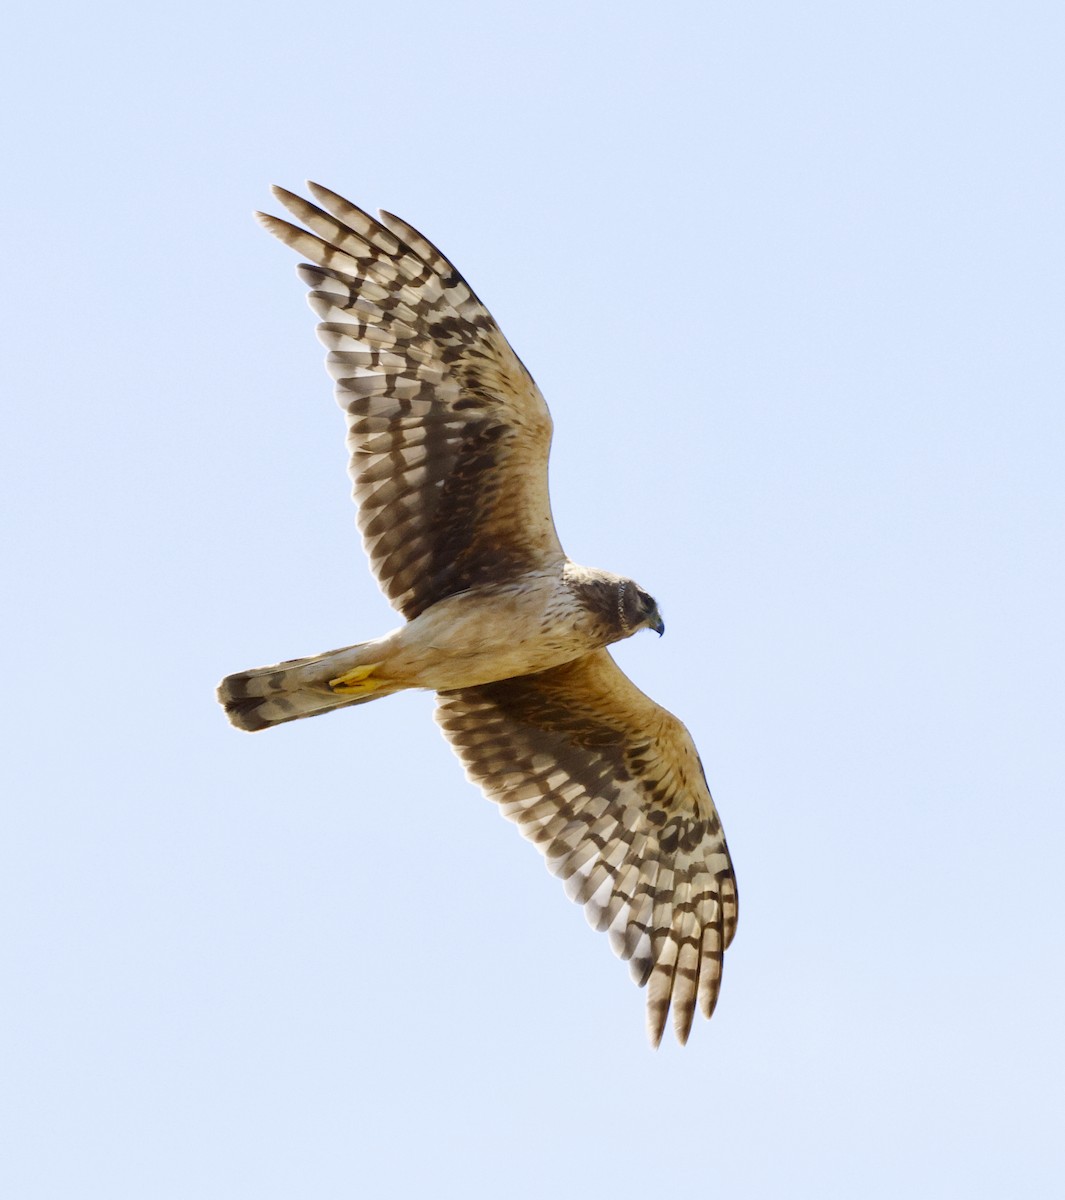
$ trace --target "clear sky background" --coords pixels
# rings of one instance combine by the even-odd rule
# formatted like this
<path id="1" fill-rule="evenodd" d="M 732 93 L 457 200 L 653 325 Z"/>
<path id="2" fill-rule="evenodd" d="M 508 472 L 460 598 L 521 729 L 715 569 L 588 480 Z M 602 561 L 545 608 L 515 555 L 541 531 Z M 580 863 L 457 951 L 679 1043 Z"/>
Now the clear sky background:
<path id="1" fill-rule="evenodd" d="M 5 470 L 5 793 L 0 867 L 3 931 L 0 1193 L 14 1198 L 447 1197 L 1055 1197 L 1063 1194 L 1063 1001 L 1065 357 L 1065 11 L 1059 3 L 609 3 L 203 4 L 62 6 L 8 16 L 3 49 Z M 250 737 L 230 729 L 212 695 L 222 674 L 375 636 L 396 623 L 367 570 L 352 522 L 342 429 L 291 253 L 252 224 L 274 181 L 297 188 L 307 176 L 422 228 L 465 272 L 541 385 L 557 422 L 551 484 L 560 536 L 574 559 L 632 574 L 660 600 L 669 632 L 627 642 L 617 656 L 639 685 L 685 719 L 699 745 L 735 858 L 742 905 L 717 1014 L 682 1049 L 646 1045 L 642 993 L 519 835 L 468 782 L 431 721 L 432 697 L 414 694 Z"/>

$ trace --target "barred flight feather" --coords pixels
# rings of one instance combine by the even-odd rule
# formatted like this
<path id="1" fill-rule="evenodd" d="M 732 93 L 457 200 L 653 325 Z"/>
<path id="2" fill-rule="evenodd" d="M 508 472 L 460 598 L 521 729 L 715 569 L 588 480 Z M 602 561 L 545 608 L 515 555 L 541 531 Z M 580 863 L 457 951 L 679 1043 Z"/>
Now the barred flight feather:
<path id="1" fill-rule="evenodd" d="M 501 569 L 517 574 L 562 563 L 564 555 L 551 519 L 546 480 L 552 421 L 539 390 L 467 283 L 437 249 L 397 218 L 385 217 L 392 230 L 329 190 L 312 184 L 317 206 L 282 188 L 273 194 L 308 230 L 260 213 L 259 220 L 271 233 L 312 261 L 298 270 L 311 289 L 310 304 L 321 320 L 319 336 L 330 350 L 326 364 L 336 383 L 337 400 L 347 415 L 351 473 L 365 548 L 385 595 L 406 618 L 413 618 L 444 597 L 499 577 Z M 425 455 L 413 462 L 403 452 L 418 444 Z M 387 445 L 372 438 L 383 430 L 392 436 Z M 530 512 L 543 512 L 547 519 L 530 524 Z"/>
<path id="2" fill-rule="evenodd" d="M 634 980 L 648 987 L 647 1011 L 649 1035 L 657 1046 L 672 1007 L 675 1034 L 683 1044 L 689 1034 L 696 1005 L 709 1016 L 720 986 L 720 952 L 735 928 L 736 894 L 730 858 L 694 748 L 683 725 L 636 689 L 603 649 L 543 673 L 440 694 L 437 720 L 465 764 L 470 777 L 544 854 L 549 869 L 563 880 L 568 896 L 584 906 L 593 928 L 609 931 L 612 949 L 630 962 Z M 683 828 L 702 830 L 696 843 L 663 837 L 661 830 Z M 639 758 L 629 753 L 639 744 Z"/>

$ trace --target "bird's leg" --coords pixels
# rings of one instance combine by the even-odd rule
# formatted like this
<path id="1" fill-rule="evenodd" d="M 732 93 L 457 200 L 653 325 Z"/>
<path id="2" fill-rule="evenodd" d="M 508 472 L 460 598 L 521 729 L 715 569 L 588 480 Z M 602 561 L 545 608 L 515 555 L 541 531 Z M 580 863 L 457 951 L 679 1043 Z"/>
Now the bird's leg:
<path id="1" fill-rule="evenodd" d="M 379 662 L 358 666 L 333 679 L 329 680 L 329 687 L 333 693 L 345 695 L 366 695 L 386 685 L 384 680 L 371 678 L 375 672 L 382 664 Z"/>

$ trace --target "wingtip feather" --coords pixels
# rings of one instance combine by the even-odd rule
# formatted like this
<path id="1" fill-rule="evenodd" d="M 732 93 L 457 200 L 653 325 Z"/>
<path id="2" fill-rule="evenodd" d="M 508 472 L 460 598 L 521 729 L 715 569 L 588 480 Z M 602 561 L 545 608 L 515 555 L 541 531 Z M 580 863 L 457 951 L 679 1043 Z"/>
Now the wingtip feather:
<path id="1" fill-rule="evenodd" d="M 666 1021 L 666 1015 L 664 1011 L 658 1016 L 653 1016 L 649 1006 L 647 1016 L 647 1033 L 651 1048 L 655 1050 L 659 1049 L 664 1032 Z"/>

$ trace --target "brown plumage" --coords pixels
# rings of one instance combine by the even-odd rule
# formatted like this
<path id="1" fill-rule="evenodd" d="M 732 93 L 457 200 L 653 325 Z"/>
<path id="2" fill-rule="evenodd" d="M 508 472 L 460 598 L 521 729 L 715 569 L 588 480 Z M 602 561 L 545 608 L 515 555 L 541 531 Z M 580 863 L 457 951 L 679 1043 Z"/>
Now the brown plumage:
<path id="1" fill-rule="evenodd" d="M 438 691 L 437 719 L 474 780 L 543 852 L 548 864 L 648 990 L 648 1029 L 657 1046 L 671 1008 L 677 1039 L 686 1041 L 697 1004 L 708 1017 L 717 1001 L 723 953 L 736 930 L 736 890 L 728 850 L 697 753 L 684 725 L 638 690 L 610 658 L 605 646 L 662 623 L 654 600 L 631 580 L 569 562 L 555 533 L 546 486 L 551 420 L 542 395 L 486 310 L 446 257 L 407 224 L 383 212 L 380 223 L 324 187 L 308 185 L 320 208 L 281 188 L 274 194 L 307 229 L 259 213 L 265 228 L 312 261 L 300 266 L 348 426 L 351 472 L 364 542 L 375 576 L 406 624 L 376 640 L 227 677 L 218 695 L 234 725 L 252 731 L 416 687 Z"/>

